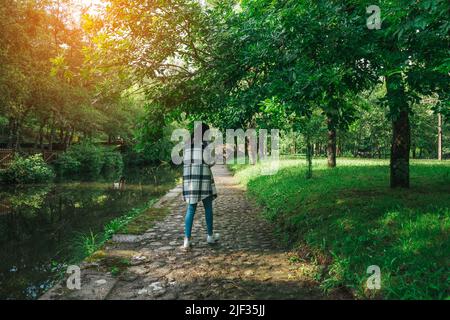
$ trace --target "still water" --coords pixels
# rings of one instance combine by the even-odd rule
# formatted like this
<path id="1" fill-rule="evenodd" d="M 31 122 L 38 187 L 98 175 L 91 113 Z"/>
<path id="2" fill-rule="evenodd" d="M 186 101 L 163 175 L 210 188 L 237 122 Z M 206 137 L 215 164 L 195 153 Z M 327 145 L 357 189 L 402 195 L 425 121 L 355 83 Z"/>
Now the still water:
<path id="1" fill-rule="evenodd" d="M 125 185 L 121 190 L 114 187 L 115 179 L 102 177 L 94 181 L 76 182 L 63 182 L 14 188 L 5 186 L 0 187 L 0 299 L 36 299 L 49 287 L 66 263 L 76 260 L 80 253 L 78 241 L 81 235 L 101 232 L 104 225 L 114 218 L 125 214 L 133 208 L 141 206 L 150 200 L 159 197 L 176 184 L 177 171 L 169 167 L 159 168 L 147 168 L 125 172 Z"/>

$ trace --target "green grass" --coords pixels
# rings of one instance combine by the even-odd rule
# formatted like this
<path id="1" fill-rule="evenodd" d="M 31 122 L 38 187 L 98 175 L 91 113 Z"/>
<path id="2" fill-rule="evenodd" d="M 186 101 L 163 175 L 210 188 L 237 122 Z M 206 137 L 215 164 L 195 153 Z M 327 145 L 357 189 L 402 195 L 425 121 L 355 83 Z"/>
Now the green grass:
<path id="1" fill-rule="evenodd" d="M 104 226 L 104 230 L 98 234 L 94 234 L 92 231 L 87 234 L 81 234 L 76 237 L 75 241 L 76 253 L 73 261 L 77 262 L 82 260 L 91 255 L 98 250 L 116 233 L 127 233 L 128 224 L 136 225 L 136 219 L 142 222 L 142 214 L 147 222 L 151 219 L 147 217 L 155 210 L 151 207 L 158 199 L 152 199 L 141 206 L 132 209 L 124 215 L 113 219 Z M 151 221 L 153 223 L 164 216 L 161 214 L 156 214 Z M 147 227 L 149 223 L 144 226 Z"/>
<path id="2" fill-rule="evenodd" d="M 338 168 L 327 169 L 325 160 L 315 160 L 312 179 L 305 179 L 306 168 L 304 160 L 280 160 L 280 168 L 276 175 L 268 176 L 260 175 L 262 165 L 234 165 L 230 166 L 241 182 L 247 186 L 249 194 L 264 208 L 264 217 L 274 223 L 279 234 L 288 244 L 298 248 L 301 253 L 307 248 L 317 256 L 330 257 L 319 261 L 328 261 L 320 283 L 325 290 L 341 287 L 349 287 L 359 298 L 381 297 L 389 299 L 445 299 L 449 297 L 450 209 L 450 161 L 419 160 L 411 162 L 411 186 L 409 190 L 389 188 L 389 168 L 387 160 L 338 159 Z M 367 269 L 371 265 L 378 265 L 381 269 L 381 290 L 375 291 L 366 289 Z"/>

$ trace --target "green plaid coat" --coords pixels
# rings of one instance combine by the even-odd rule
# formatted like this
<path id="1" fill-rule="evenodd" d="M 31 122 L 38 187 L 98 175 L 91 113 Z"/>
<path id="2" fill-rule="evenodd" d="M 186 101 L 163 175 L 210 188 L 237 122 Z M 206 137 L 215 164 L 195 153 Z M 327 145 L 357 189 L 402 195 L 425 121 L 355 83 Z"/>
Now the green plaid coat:
<path id="1" fill-rule="evenodd" d="M 206 164 L 210 161 L 203 161 L 203 148 L 201 147 L 188 146 L 188 147 L 184 149 L 183 163 L 184 161 L 183 170 L 183 200 L 189 204 L 195 204 L 210 196 L 214 199 L 217 197 L 217 193 L 212 173 L 210 167 L 214 164 Z"/>

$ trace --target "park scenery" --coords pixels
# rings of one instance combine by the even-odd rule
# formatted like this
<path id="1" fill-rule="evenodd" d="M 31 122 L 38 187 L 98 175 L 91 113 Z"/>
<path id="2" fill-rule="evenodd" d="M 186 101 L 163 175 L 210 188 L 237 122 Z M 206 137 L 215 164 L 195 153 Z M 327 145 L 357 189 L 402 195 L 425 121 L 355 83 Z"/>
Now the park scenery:
<path id="1" fill-rule="evenodd" d="M 450 299 L 450 1 L 443 0 L 0 0 L 0 300 L 132 299 L 137 300 L 254 300 L 368 299 L 441 300 Z M 191 182 L 206 177 L 212 200 L 212 214 L 204 197 L 193 219 L 192 235 L 185 235 L 188 217 L 186 194 Z M 182 160 L 199 123 L 201 129 L 195 145 L 210 151 L 214 161 L 190 165 Z M 202 194 L 202 182 L 199 191 L 189 189 L 190 195 Z M 186 171 L 201 168 L 198 176 Z M 212 225 L 216 234 L 208 236 Z"/>

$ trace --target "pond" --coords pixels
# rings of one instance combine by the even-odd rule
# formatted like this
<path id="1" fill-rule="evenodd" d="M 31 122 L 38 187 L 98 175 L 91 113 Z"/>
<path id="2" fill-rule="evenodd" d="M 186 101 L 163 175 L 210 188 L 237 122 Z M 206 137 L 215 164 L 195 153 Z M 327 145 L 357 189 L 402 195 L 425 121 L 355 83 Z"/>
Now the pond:
<path id="1" fill-rule="evenodd" d="M 175 185 L 178 174 L 177 170 L 168 167 L 134 169 L 124 173 L 125 185 L 118 189 L 114 179 L 104 177 L 91 181 L 60 182 L 42 185 L 31 185 L 24 187 L 0 187 L 0 299 L 36 299 L 51 286 L 66 264 L 80 259 L 79 239 L 83 235 L 101 232 L 104 225 L 114 218 L 128 213 L 131 209 L 142 206 L 152 199 L 158 198 Z"/>

